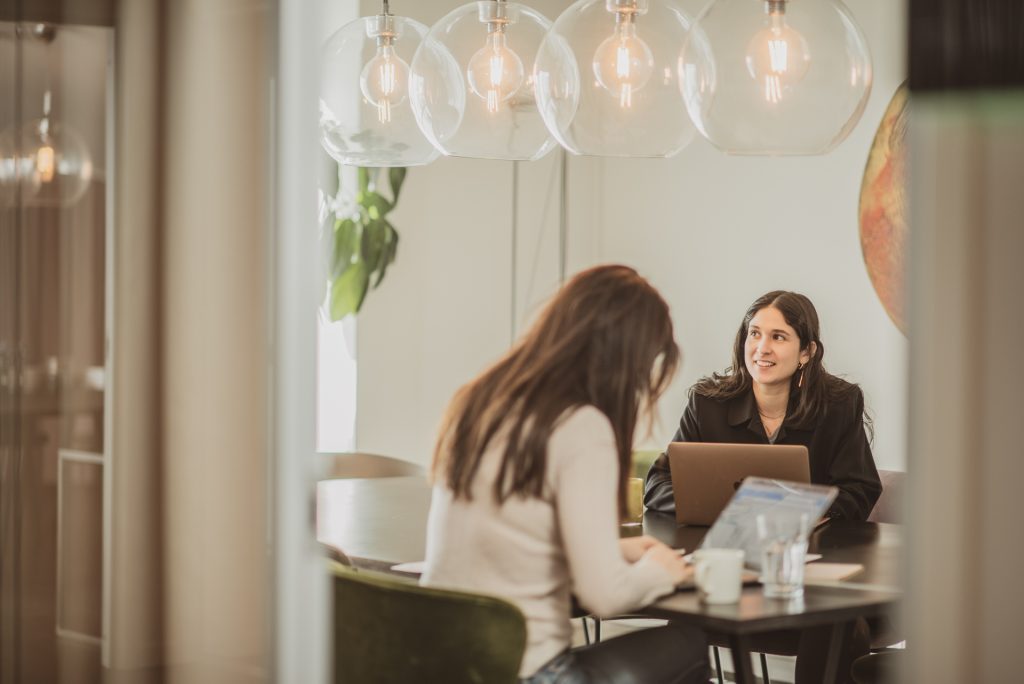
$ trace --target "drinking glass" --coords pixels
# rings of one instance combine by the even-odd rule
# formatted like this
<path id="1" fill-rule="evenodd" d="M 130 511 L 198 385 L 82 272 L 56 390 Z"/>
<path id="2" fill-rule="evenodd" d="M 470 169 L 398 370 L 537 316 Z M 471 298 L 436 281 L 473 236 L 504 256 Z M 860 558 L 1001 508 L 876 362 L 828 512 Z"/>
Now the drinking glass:
<path id="1" fill-rule="evenodd" d="M 810 517 L 806 514 L 780 514 L 758 514 L 756 520 L 758 537 L 761 547 L 761 579 L 766 597 L 791 599 L 802 596 L 804 591 L 804 573 L 810 528 Z"/>

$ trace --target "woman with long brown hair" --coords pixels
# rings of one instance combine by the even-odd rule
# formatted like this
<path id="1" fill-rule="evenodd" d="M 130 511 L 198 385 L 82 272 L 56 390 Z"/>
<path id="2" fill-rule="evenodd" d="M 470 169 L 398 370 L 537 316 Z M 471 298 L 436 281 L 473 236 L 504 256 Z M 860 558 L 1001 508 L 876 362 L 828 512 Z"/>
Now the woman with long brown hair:
<path id="1" fill-rule="evenodd" d="M 500 595 L 518 605 L 526 616 L 529 636 L 519 675 L 532 684 L 630 681 L 687 683 L 705 681 L 708 673 L 705 639 L 697 630 L 675 625 L 638 632 L 579 649 L 571 649 L 570 593 L 596 615 L 608 616 L 634 609 L 666 594 L 687 575 L 685 565 L 672 549 L 646 536 L 619 540 L 635 427 L 669 383 L 679 360 L 668 307 L 656 291 L 632 269 L 622 266 L 600 266 L 578 274 L 560 291 L 525 336 L 508 354 L 457 393 L 443 422 L 431 469 L 435 484 L 429 520 L 425 584 Z"/>

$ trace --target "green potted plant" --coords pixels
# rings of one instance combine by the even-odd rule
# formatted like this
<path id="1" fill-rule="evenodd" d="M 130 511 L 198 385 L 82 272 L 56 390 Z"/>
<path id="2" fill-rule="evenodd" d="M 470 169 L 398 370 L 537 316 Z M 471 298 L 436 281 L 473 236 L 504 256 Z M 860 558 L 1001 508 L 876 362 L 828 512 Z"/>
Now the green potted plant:
<path id="1" fill-rule="evenodd" d="M 358 189 L 353 203 L 344 216 L 335 217 L 333 225 L 329 265 L 330 288 L 329 313 L 332 321 L 337 321 L 360 310 L 370 288 L 379 287 L 388 267 L 395 260 L 399 235 L 386 216 L 395 208 L 407 170 L 401 167 L 387 169 L 387 183 L 390 187 L 390 198 L 383 195 L 380 180 L 383 170 L 359 167 L 358 172 Z"/>

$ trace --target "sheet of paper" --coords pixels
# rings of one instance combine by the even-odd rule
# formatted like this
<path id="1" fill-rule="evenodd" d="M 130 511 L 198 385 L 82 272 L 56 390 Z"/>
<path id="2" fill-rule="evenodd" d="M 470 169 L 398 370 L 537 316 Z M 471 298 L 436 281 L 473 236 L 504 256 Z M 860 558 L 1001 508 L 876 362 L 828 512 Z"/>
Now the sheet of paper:
<path id="1" fill-rule="evenodd" d="M 805 568 L 805 583 L 810 584 L 817 582 L 835 582 L 847 579 L 863 571 L 863 565 L 859 564 L 837 563 L 816 563 Z"/>
<path id="2" fill-rule="evenodd" d="M 684 562 L 693 564 L 693 553 L 685 553 L 685 549 L 676 549 L 676 552 L 680 554 L 686 554 L 682 556 Z M 818 560 L 822 558 L 822 554 L 808 553 L 805 558 L 805 563 L 810 563 Z"/>
<path id="3" fill-rule="evenodd" d="M 413 574 L 422 574 L 425 570 L 425 561 L 417 561 L 415 562 L 410 562 L 397 564 L 391 567 L 391 570 L 398 572 L 403 572 Z"/>

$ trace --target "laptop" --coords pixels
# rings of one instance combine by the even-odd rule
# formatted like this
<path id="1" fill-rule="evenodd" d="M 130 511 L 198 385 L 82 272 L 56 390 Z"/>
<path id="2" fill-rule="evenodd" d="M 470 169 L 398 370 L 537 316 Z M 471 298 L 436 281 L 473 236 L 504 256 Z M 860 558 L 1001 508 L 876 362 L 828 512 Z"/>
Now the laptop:
<path id="1" fill-rule="evenodd" d="M 760 515 L 794 522 L 794 532 L 797 528 L 796 516 L 805 516 L 808 521 L 819 521 L 838 494 L 838 487 L 747 477 L 701 542 L 701 548 L 724 548 L 741 549 L 745 551 L 745 563 L 748 568 L 761 569 L 761 552 L 763 543 L 759 538 L 756 519 Z M 808 524 L 808 533 L 814 525 Z"/>
<path id="2" fill-rule="evenodd" d="M 733 444 L 725 443 L 674 442 L 669 445 L 667 452 L 670 467 L 677 522 L 690 525 L 711 525 L 724 509 L 745 478 L 752 476 L 801 483 L 810 483 L 808 449 L 801 445 Z"/>

